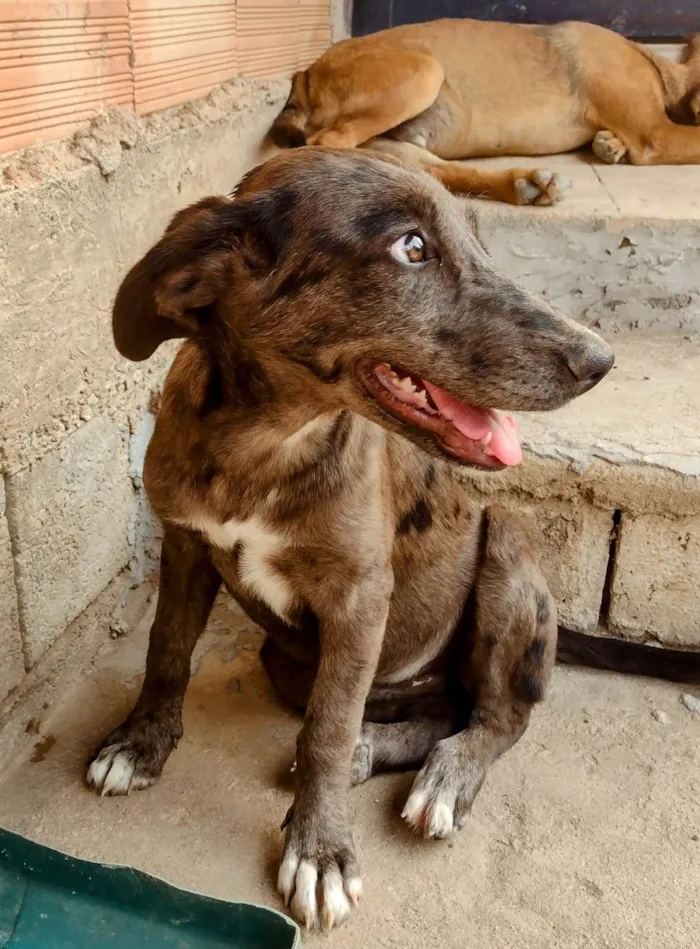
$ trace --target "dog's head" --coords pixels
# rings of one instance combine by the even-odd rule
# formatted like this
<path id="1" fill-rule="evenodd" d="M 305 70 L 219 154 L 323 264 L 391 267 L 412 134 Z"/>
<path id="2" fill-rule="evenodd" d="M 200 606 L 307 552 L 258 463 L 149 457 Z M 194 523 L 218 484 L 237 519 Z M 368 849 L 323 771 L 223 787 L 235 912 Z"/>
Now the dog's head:
<path id="1" fill-rule="evenodd" d="M 501 411 L 554 410 L 594 386 L 612 367 L 613 353 L 597 335 L 569 320 L 498 272 L 478 240 L 466 206 L 426 174 L 364 152 L 305 148 L 279 155 L 246 176 L 234 199 L 208 198 L 178 214 L 159 243 L 129 272 L 116 297 L 113 325 L 117 348 L 132 360 L 146 359 L 165 339 L 189 336 L 205 349 L 221 375 L 220 397 L 243 398 L 240 380 L 250 380 L 252 408 L 304 399 L 322 411 L 347 407 L 433 451 L 439 451 L 463 463 L 494 469 L 519 462 L 520 450 L 514 421 Z"/>

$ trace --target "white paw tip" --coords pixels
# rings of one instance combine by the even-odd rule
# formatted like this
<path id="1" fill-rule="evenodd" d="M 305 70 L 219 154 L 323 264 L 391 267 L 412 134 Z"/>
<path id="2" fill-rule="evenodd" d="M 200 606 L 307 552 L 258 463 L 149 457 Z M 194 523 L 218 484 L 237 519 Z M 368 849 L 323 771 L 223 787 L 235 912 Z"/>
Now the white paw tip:
<path id="1" fill-rule="evenodd" d="M 297 918 L 303 922 L 306 929 L 310 930 L 316 927 L 318 922 L 316 894 L 316 888 L 318 876 L 317 869 L 311 861 L 303 860 L 299 863 L 295 878 L 296 890 L 292 902 L 292 911 Z"/>
<path id="2" fill-rule="evenodd" d="M 89 784 L 100 792 L 102 796 L 128 794 L 132 788 L 132 781 L 134 777 L 135 763 L 126 753 L 119 752 L 108 754 L 95 760 L 90 767 L 87 778 Z M 133 787 L 146 787 L 149 781 L 141 777 Z"/>
<path id="3" fill-rule="evenodd" d="M 330 870 L 323 878 L 323 905 L 321 913 L 321 923 L 324 929 L 332 929 L 334 925 L 339 925 L 345 921 L 350 913 L 350 904 L 345 894 L 342 876 L 338 870 Z"/>
<path id="4" fill-rule="evenodd" d="M 523 178 L 520 178 L 515 181 L 516 192 L 521 203 L 532 203 L 536 197 L 540 196 L 540 189 L 535 185 Z"/>
<path id="5" fill-rule="evenodd" d="M 438 800 L 433 806 L 426 822 L 426 835 L 433 838 L 443 839 L 450 836 L 454 830 L 453 808 Z"/>
<path id="6" fill-rule="evenodd" d="M 421 791 L 412 791 L 407 801 L 401 817 L 414 827 L 419 827 L 422 823 L 428 804 L 428 796 Z"/>
<path id="7" fill-rule="evenodd" d="M 295 852 L 291 851 L 285 855 L 279 870 L 278 877 L 278 890 L 282 895 L 286 905 L 288 905 L 292 895 L 296 873 L 299 863 L 299 859 Z"/>
<path id="8" fill-rule="evenodd" d="M 101 789 L 110 767 L 111 762 L 109 758 L 97 758 L 90 766 L 87 773 L 87 782 L 92 788 Z"/>
<path id="9" fill-rule="evenodd" d="M 556 186 L 559 191 L 567 191 L 573 187 L 573 180 L 566 176 L 560 175 L 556 175 Z"/>
<path id="10" fill-rule="evenodd" d="M 346 882 L 346 890 L 353 904 L 357 907 L 363 894 L 363 884 L 361 878 L 357 877 L 354 877 Z"/>
<path id="11" fill-rule="evenodd" d="M 549 186 L 555 176 L 551 171 L 545 170 L 537 170 L 534 175 L 535 182 L 541 187 L 545 187 Z"/>

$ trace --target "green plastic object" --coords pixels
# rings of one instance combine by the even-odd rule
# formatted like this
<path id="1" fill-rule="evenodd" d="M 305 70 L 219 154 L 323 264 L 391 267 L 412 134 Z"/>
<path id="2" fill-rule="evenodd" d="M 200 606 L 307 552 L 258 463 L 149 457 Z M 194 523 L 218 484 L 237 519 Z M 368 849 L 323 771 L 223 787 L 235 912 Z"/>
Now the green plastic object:
<path id="1" fill-rule="evenodd" d="M 0 828 L 0 949 L 182 949 L 300 949 L 299 930 L 292 921 L 274 910 L 245 903 L 229 903 L 178 889 L 137 870 L 92 863 L 70 857 Z"/>

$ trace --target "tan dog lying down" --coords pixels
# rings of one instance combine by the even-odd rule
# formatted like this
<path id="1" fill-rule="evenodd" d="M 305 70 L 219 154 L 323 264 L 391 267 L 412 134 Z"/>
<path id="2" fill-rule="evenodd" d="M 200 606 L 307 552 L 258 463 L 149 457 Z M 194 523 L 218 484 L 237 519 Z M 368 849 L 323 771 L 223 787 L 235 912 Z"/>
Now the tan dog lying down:
<path id="1" fill-rule="evenodd" d="M 586 23 L 570 22 L 554 26 L 528 26 L 463 19 L 448 19 L 387 30 L 336 44 L 305 71 L 295 74 L 290 98 L 271 131 L 278 145 L 362 146 L 390 152 L 408 163 L 423 167 L 454 191 L 472 193 L 515 204 L 553 205 L 570 182 L 547 170 L 482 171 L 455 163 L 459 159 L 505 155 L 544 155 L 571 151 L 592 142 L 595 154 L 608 164 L 626 160 L 634 164 L 700 164 L 700 129 L 677 123 L 694 123 L 700 113 L 700 33 L 689 40 L 685 64 L 675 63 L 606 29 Z"/>

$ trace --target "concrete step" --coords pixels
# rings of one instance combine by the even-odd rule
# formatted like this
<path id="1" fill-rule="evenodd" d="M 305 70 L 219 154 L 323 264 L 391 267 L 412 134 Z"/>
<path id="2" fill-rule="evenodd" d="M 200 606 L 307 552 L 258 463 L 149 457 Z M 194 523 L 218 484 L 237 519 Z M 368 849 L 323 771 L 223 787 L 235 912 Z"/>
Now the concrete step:
<path id="1" fill-rule="evenodd" d="M 664 167 L 607 166 L 597 162 L 592 153 L 585 152 L 542 158 L 502 158 L 469 162 L 483 168 L 528 167 L 548 168 L 571 178 L 573 188 L 555 208 L 517 208 L 484 201 L 477 203 L 482 235 L 496 262 L 509 274 L 575 317 L 610 334 L 638 328 L 655 332 L 700 332 L 700 166 Z"/>
<path id="2" fill-rule="evenodd" d="M 700 646 L 700 612 L 697 598 L 700 558 L 700 336 L 638 333 L 611 336 L 617 363 L 610 376 L 593 391 L 560 411 L 520 417 L 526 463 L 496 479 L 474 478 L 471 489 L 525 513 L 538 532 L 545 552 L 544 568 L 559 605 L 561 623 L 579 631 L 607 633 L 644 641 L 651 638 L 668 645 Z"/>

